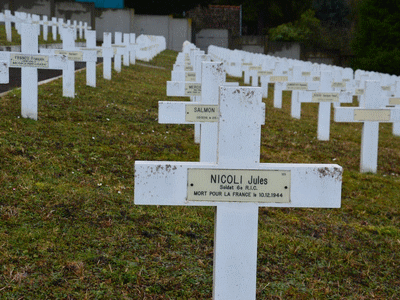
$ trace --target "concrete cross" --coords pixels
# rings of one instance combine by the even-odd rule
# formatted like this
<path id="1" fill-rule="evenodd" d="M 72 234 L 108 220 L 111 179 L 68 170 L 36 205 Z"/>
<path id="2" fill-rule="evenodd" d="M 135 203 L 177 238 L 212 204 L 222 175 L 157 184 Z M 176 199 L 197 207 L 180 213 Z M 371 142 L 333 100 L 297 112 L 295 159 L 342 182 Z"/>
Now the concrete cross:
<path id="1" fill-rule="evenodd" d="M 9 67 L 21 68 L 21 113 L 22 117 L 37 120 L 38 116 L 38 74 L 37 69 L 60 69 L 64 71 L 68 68 L 68 64 L 67 57 L 62 55 L 38 55 L 38 24 L 20 23 L 19 32 L 21 36 L 21 52 L 0 52 L 0 63 L 1 67 L 0 76 L 0 83 L 9 83 Z"/>
<path id="2" fill-rule="evenodd" d="M 114 70 L 118 72 L 121 72 L 122 56 L 125 55 L 126 51 L 126 47 L 122 42 L 122 33 L 120 32 L 115 32 L 114 39 L 114 44 L 112 44 L 112 46 L 114 49 Z"/>
<path id="3" fill-rule="evenodd" d="M 323 71 L 321 74 L 321 80 L 317 91 L 305 91 L 299 90 L 294 93 L 294 97 L 292 99 L 291 116 L 300 119 L 301 109 L 301 103 L 307 102 L 310 103 L 319 103 L 318 120 L 318 130 L 317 135 L 319 140 L 328 141 L 330 134 L 331 108 L 332 103 L 336 102 L 343 103 L 352 103 L 352 92 L 333 92 L 332 87 L 332 73 L 328 71 Z"/>
<path id="4" fill-rule="evenodd" d="M 262 101 L 261 89 L 252 87 L 235 87 L 221 86 L 219 94 L 217 133 L 209 138 L 215 140 L 216 151 L 213 155 L 214 161 L 188 162 L 154 161 L 135 161 L 135 204 L 152 205 L 211 206 L 216 207 L 214 253 L 213 299 L 245 300 L 256 299 L 258 207 L 340 207 L 341 195 L 342 169 L 339 165 L 311 164 L 260 164 L 260 147 L 261 127 L 265 119 L 265 106 Z"/>
<path id="5" fill-rule="evenodd" d="M 40 49 L 40 52 L 46 54 L 57 54 L 66 55 L 68 58 L 68 69 L 63 71 L 63 96 L 68 97 L 75 98 L 75 61 L 86 62 L 97 62 L 97 51 L 93 50 L 83 51 L 75 46 L 75 41 L 74 37 L 76 34 L 75 30 L 69 26 L 64 26 L 60 28 L 61 32 L 61 37 L 63 41 L 63 50 L 51 49 L 46 49 L 44 48 Z"/>
<path id="6" fill-rule="evenodd" d="M 363 106 L 359 107 L 335 107 L 334 118 L 335 122 L 362 122 L 363 124 L 361 147 L 360 172 L 369 172 L 376 173 L 377 171 L 378 148 L 379 132 L 379 125 L 381 122 L 390 123 L 395 123 L 400 122 L 400 108 L 384 108 L 387 102 L 387 97 L 383 98 L 381 86 L 379 81 L 365 81 L 365 88 Z"/>

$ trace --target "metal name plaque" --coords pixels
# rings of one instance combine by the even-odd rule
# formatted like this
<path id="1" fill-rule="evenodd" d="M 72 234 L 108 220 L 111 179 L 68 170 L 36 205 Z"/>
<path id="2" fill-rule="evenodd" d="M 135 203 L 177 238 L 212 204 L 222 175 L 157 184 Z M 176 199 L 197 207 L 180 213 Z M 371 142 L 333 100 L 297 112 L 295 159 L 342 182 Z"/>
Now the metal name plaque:
<path id="1" fill-rule="evenodd" d="M 355 110 L 354 111 L 354 120 L 357 121 L 377 121 L 386 122 L 390 121 L 390 110 L 378 109 L 357 109 Z"/>
<path id="2" fill-rule="evenodd" d="M 201 83 L 185 83 L 185 96 L 201 96 Z"/>
<path id="3" fill-rule="evenodd" d="M 392 105 L 400 105 L 400 98 L 390 98 L 389 100 L 389 104 Z"/>
<path id="4" fill-rule="evenodd" d="M 222 169 L 188 169 L 187 201 L 204 201 L 227 202 L 247 202 L 270 203 L 289 203 L 290 199 L 291 171 L 270 170 Z"/>
<path id="5" fill-rule="evenodd" d="M 49 68 L 49 57 L 44 55 L 37 55 L 17 54 L 14 53 L 10 54 L 10 67 L 24 67 L 43 68 Z"/>
<path id="6" fill-rule="evenodd" d="M 346 83 L 344 82 L 333 82 L 331 86 L 333 87 L 331 88 L 346 88 Z"/>
<path id="7" fill-rule="evenodd" d="M 306 82 L 288 82 L 287 85 L 287 90 L 308 90 L 308 83 Z"/>
<path id="8" fill-rule="evenodd" d="M 81 51 L 69 51 L 59 50 L 55 50 L 55 52 L 53 53 L 60 55 L 66 55 L 68 59 L 68 60 L 75 61 L 82 61 L 83 59 L 83 52 Z"/>
<path id="9" fill-rule="evenodd" d="M 270 79 L 271 82 L 284 82 L 288 81 L 288 76 L 271 76 Z"/>
<path id="10" fill-rule="evenodd" d="M 185 107 L 186 111 L 185 120 L 187 122 L 218 122 L 219 118 L 219 106 L 217 105 L 203 105 L 187 104 Z"/>
<path id="11" fill-rule="evenodd" d="M 260 76 L 268 76 L 273 75 L 273 71 L 258 71 L 257 75 Z"/>
<path id="12" fill-rule="evenodd" d="M 355 89 L 355 95 L 363 95 L 364 93 L 364 89 Z"/>
<path id="13" fill-rule="evenodd" d="M 314 92 L 316 93 L 312 93 L 312 102 L 339 102 L 339 93 L 322 93 Z"/>
<path id="14" fill-rule="evenodd" d="M 196 73 L 194 72 L 185 72 L 185 81 L 196 81 Z"/>
<path id="15" fill-rule="evenodd" d="M 249 69 L 249 71 L 253 71 L 251 70 L 256 71 L 261 71 L 262 70 L 261 66 L 250 66 Z"/>
<path id="16" fill-rule="evenodd" d="M 102 49 L 96 48 L 88 48 L 83 47 L 79 48 L 82 50 L 95 51 L 96 51 L 97 55 L 97 57 L 101 57 L 103 56 L 102 53 Z"/>

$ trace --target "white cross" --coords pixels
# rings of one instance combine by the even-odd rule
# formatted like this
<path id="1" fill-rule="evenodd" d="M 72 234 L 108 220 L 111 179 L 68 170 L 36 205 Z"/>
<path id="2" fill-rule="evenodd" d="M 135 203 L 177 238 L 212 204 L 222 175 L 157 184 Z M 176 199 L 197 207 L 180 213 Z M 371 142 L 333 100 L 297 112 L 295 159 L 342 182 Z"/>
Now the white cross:
<path id="1" fill-rule="evenodd" d="M 35 24 L 21 23 L 19 27 L 19 32 L 21 36 L 21 52 L 0 52 L 0 63 L 1 67 L 0 76 L 0 83 L 8 83 L 9 77 L 8 68 L 10 67 L 21 68 L 21 113 L 22 117 L 37 120 L 38 116 L 38 73 L 37 69 L 57 69 L 66 70 L 68 67 L 67 57 L 60 55 L 38 55 L 38 25 Z"/>
<path id="2" fill-rule="evenodd" d="M 106 80 L 111 80 L 112 74 L 112 59 L 114 56 L 114 50 L 112 46 L 112 33 L 106 32 L 104 32 L 103 35 L 102 53 L 103 59 L 103 78 L 108 79 Z"/>
<path id="3" fill-rule="evenodd" d="M 111 41 L 112 36 L 111 33 L 103 32 L 103 44 L 100 48 L 96 46 L 96 31 L 86 30 L 86 48 L 81 48 L 81 50 L 96 51 L 97 53 L 97 57 L 103 57 L 103 78 L 111 80 L 112 68 L 112 59 L 114 56 L 114 49 L 112 48 Z M 96 66 L 96 62 L 87 62 L 87 69 L 90 74 L 92 74 L 90 77 L 95 79 Z M 89 74 L 87 77 L 87 85 L 91 86 L 95 86 L 96 81 L 89 81 Z"/>
<path id="4" fill-rule="evenodd" d="M 130 33 L 129 36 L 130 36 L 129 41 L 129 46 L 130 60 L 130 64 L 134 65 L 136 62 L 136 50 L 137 46 L 136 41 L 136 37 L 135 33 Z"/>
<path id="5" fill-rule="evenodd" d="M 196 80 L 186 81 L 186 74 L 185 77 L 185 81 L 167 81 L 167 96 L 171 96 L 190 97 L 192 101 L 201 101 L 202 89 L 201 81 L 202 77 L 201 74 L 201 70 L 202 62 L 211 59 L 206 55 L 202 54 L 201 55 L 202 51 L 194 51 L 193 54 L 194 58 L 193 59 L 195 68 L 191 65 L 190 60 L 185 59 L 183 64 L 174 65 L 174 69 L 183 70 L 195 70 L 194 72 Z M 195 142 L 198 143 L 200 142 L 200 126 L 197 122 L 195 125 Z"/>
<path id="6" fill-rule="evenodd" d="M 340 103 L 352 103 L 352 96 L 351 92 L 333 92 L 332 87 L 332 73 L 328 71 L 323 71 L 321 74 L 321 82 L 320 80 L 318 91 L 302 91 L 300 90 L 293 92 L 292 97 L 291 116 L 300 119 L 301 109 L 301 103 L 307 102 L 310 103 L 319 103 L 318 120 L 318 130 L 317 135 L 319 140 L 325 141 L 329 140 L 330 132 L 331 110 L 331 103 L 337 102 Z"/>
<path id="7" fill-rule="evenodd" d="M 265 118 L 265 106 L 262 101 L 261 89 L 250 87 L 233 87 L 221 86 L 219 94 L 219 119 L 215 126 L 218 134 L 209 137 L 215 140 L 216 150 L 213 156 L 216 161 L 200 162 L 135 161 L 135 204 L 152 205 L 216 206 L 214 256 L 213 299 L 242 300 L 255 299 L 256 293 L 258 211 L 258 207 L 340 207 L 342 172 L 342 168 L 337 165 L 313 164 L 263 164 L 259 163 L 261 127 Z"/>
<path id="8" fill-rule="evenodd" d="M 394 95 L 394 97 L 389 98 L 389 105 L 398 108 L 400 108 L 400 81 L 396 81 Z M 393 127 L 392 132 L 393 130 L 393 135 L 398 136 L 400 136 L 400 122 L 396 122 L 398 123 L 393 123 Z"/>
<path id="9" fill-rule="evenodd" d="M 88 51 L 96 51 L 96 57 L 98 57 L 102 55 L 102 53 L 99 53 L 99 49 L 97 49 L 96 44 L 96 31 L 92 30 L 87 30 L 86 33 L 86 47 L 84 48 L 80 48 L 81 50 Z M 90 61 L 86 62 L 86 78 L 87 82 L 86 83 L 87 85 L 92 87 L 96 87 L 96 65 L 97 61 Z"/>
<path id="10" fill-rule="evenodd" d="M 362 122 L 363 124 L 361 147 L 360 172 L 369 172 L 376 173 L 377 171 L 378 145 L 379 135 L 379 122 L 391 123 L 400 122 L 400 108 L 384 108 L 386 100 L 382 96 L 382 90 L 379 81 L 365 81 L 365 88 L 363 106 L 359 107 L 336 107 L 335 109 L 334 118 L 335 122 Z"/>
<path id="11" fill-rule="evenodd" d="M 44 48 L 40 49 L 40 53 L 51 54 L 57 54 L 66 55 L 68 58 L 68 69 L 63 71 L 63 96 L 68 97 L 75 98 L 75 61 L 88 62 L 97 62 L 97 51 L 93 50 L 83 51 L 75 46 L 75 39 L 76 31 L 70 26 L 63 26 L 60 28 L 61 37 L 63 41 L 63 50 L 51 49 L 46 49 Z"/>
<path id="12" fill-rule="evenodd" d="M 112 44 L 113 49 L 114 47 L 114 70 L 118 72 L 121 72 L 122 56 L 126 57 L 127 50 L 125 45 L 123 45 L 122 40 L 122 33 L 120 32 L 115 32 L 114 39 L 115 39 L 114 44 Z"/>

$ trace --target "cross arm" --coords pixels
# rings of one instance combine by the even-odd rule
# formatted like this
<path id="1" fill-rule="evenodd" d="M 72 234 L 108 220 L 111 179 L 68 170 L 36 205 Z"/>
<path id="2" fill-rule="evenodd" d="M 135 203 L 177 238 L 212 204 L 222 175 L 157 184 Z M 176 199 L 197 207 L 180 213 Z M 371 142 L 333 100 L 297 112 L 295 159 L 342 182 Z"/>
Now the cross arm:
<path id="1" fill-rule="evenodd" d="M 400 122 L 400 108 L 374 109 L 368 109 L 357 107 L 336 107 L 334 113 L 334 122 L 364 122 L 369 121 L 374 122 L 385 122 L 387 123 Z"/>
<path id="2" fill-rule="evenodd" d="M 67 57 L 63 55 L 41 54 L 24 54 L 20 52 L 0 52 L 0 61 L 8 63 L 8 67 L 15 67 L 19 68 L 24 67 L 29 67 L 41 69 L 67 69 Z"/>
<path id="3" fill-rule="evenodd" d="M 182 97 L 189 96 L 200 96 L 201 94 L 201 83 L 192 82 L 176 81 L 167 81 L 167 96 L 184 96 Z"/>
<path id="4" fill-rule="evenodd" d="M 92 62 L 97 62 L 97 50 L 89 50 L 83 51 L 78 48 L 74 49 L 67 50 L 65 49 L 52 49 L 41 48 L 40 53 L 51 55 L 61 55 L 65 56 L 69 60 L 75 61 Z"/>
<path id="5" fill-rule="evenodd" d="M 290 192 L 290 202 L 286 203 L 272 202 L 266 203 L 260 202 L 258 197 L 262 196 L 266 196 L 266 192 L 262 195 L 256 190 L 237 190 L 237 184 L 222 184 L 217 186 L 213 191 L 217 193 L 234 192 L 245 192 L 256 193 L 256 197 L 254 203 L 261 207 L 303 207 L 336 208 L 340 207 L 341 203 L 342 169 L 339 165 L 333 164 L 259 164 L 256 170 L 268 170 L 288 173 L 290 183 L 288 187 Z M 188 170 L 193 169 L 218 169 L 218 165 L 210 163 L 190 162 L 143 161 L 135 161 L 135 185 L 134 200 L 135 204 L 152 205 L 208 206 L 214 206 L 223 205 L 227 202 L 211 201 L 188 201 Z M 210 193 L 210 190 L 198 191 Z M 233 190 L 228 187 L 233 186 Z M 248 200 L 246 203 L 253 202 Z"/>
<path id="6" fill-rule="evenodd" d="M 316 91 L 299 91 L 299 95 L 298 97 L 300 102 L 305 103 L 331 102 L 350 103 L 353 101 L 351 92 L 337 92 L 333 91 L 327 92 L 320 91 L 322 92 Z M 326 100 L 325 102 L 323 98 L 327 99 Z"/>
<path id="7" fill-rule="evenodd" d="M 194 102 L 159 101 L 159 124 L 193 124 L 197 122 L 217 122 L 219 118 L 219 112 L 218 105 L 211 105 Z"/>

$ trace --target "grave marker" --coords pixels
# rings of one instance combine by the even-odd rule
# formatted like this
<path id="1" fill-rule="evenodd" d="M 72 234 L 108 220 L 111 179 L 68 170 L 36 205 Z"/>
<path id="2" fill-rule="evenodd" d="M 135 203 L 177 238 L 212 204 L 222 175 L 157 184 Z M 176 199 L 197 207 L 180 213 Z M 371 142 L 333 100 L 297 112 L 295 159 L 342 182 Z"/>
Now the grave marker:
<path id="1" fill-rule="evenodd" d="M 382 95 L 382 90 L 379 81 L 365 81 L 364 99 L 362 107 L 336 107 L 335 109 L 334 118 L 335 122 L 362 122 L 363 124 L 361 147 L 360 172 L 369 172 L 376 173 L 377 171 L 378 148 L 379 132 L 379 123 L 383 122 L 390 123 L 400 122 L 400 108 L 383 108 L 385 105 L 385 99 Z"/>
<path id="2" fill-rule="evenodd" d="M 8 68 L 10 67 L 21 68 L 21 113 L 22 117 L 37 120 L 38 116 L 38 73 L 37 69 L 58 69 L 65 70 L 68 66 L 67 58 L 65 56 L 53 55 L 38 55 L 38 25 L 35 24 L 21 23 L 19 28 L 19 32 L 21 36 L 21 52 L 0 52 L 0 64 L 1 68 L 0 75 L 0 83 L 8 83 L 9 79 Z"/>
<path id="3" fill-rule="evenodd" d="M 61 27 L 61 37 L 63 41 L 63 50 L 49 49 L 41 48 L 40 50 L 41 53 L 54 54 L 64 55 L 68 57 L 68 69 L 63 70 L 63 96 L 68 97 L 75 98 L 75 61 L 88 62 L 97 62 L 97 50 L 91 50 L 83 51 L 75 46 L 75 42 L 74 37 L 76 33 L 74 29 L 69 26 L 65 27 Z M 90 83 L 94 80 L 89 79 Z"/>
<path id="4" fill-rule="evenodd" d="M 112 46 L 114 50 L 114 70 L 118 72 L 121 72 L 122 56 L 123 54 L 125 58 L 126 52 L 126 47 L 122 42 L 122 33 L 120 32 L 115 32 L 114 40 L 115 39 L 113 46 L 112 44 Z"/>
<path id="5" fill-rule="evenodd" d="M 103 35 L 102 53 L 103 59 L 103 77 L 108 80 L 111 80 L 112 74 L 112 59 L 114 55 L 114 50 L 112 46 L 112 33 L 106 32 L 104 32 Z"/>
<path id="6" fill-rule="evenodd" d="M 136 37 L 135 33 L 130 33 L 129 51 L 130 55 L 130 64 L 135 64 L 136 60 L 136 50 L 137 46 L 136 41 Z"/>
<path id="7" fill-rule="evenodd" d="M 216 124 L 218 134 L 210 137 L 216 141 L 217 149 L 213 156 L 216 161 L 196 162 L 135 161 L 135 204 L 156 205 L 210 206 L 216 206 L 214 253 L 213 299 L 241 299 L 256 299 L 258 207 L 340 207 L 342 168 L 337 165 L 311 164 L 263 164 L 259 163 L 261 127 L 265 118 L 265 107 L 262 102 L 261 88 L 248 87 L 233 87 L 221 86 L 219 94 L 219 120 Z"/>
<path id="8" fill-rule="evenodd" d="M 300 118 L 301 110 L 301 103 L 307 102 L 310 103 L 319 103 L 318 118 L 318 131 L 317 135 L 319 140 L 323 140 L 325 141 L 329 140 L 330 131 L 331 109 L 331 103 L 352 103 L 352 94 L 349 92 L 333 92 L 332 84 L 332 73 L 328 71 L 323 71 L 321 74 L 321 80 L 320 85 L 317 91 L 302 91 L 300 90 L 293 93 L 292 100 L 291 115 L 295 118 Z"/>
<path id="9" fill-rule="evenodd" d="M 86 48 L 80 48 L 81 50 L 86 51 L 96 51 L 96 58 L 102 55 L 102 53 L 99 53 L 100 49 L 97 49 L 96 44 L 96 31 L 91 30 L 87 30 L 86 33 Z M 93 87 L 96 87 L 96 68 L 97 58 L 96 61 L 90 61 L 86 62 L 86 85 Z"/>
<path id="10" fill-rule="evenodd" d="M 400 92 L 400 82 L 398 79 L 395 84 L 395 89 L 393 97 L 389 98 L 389 106 L 393 106 L 397 108 L 400 108 L 400 96 L 399 98 Z M 393 123 L 393 130 L 392 128 L 393 135 L 398 136 L 400 136 L 400 122 L 396 122 L 398 123 Z"/>

